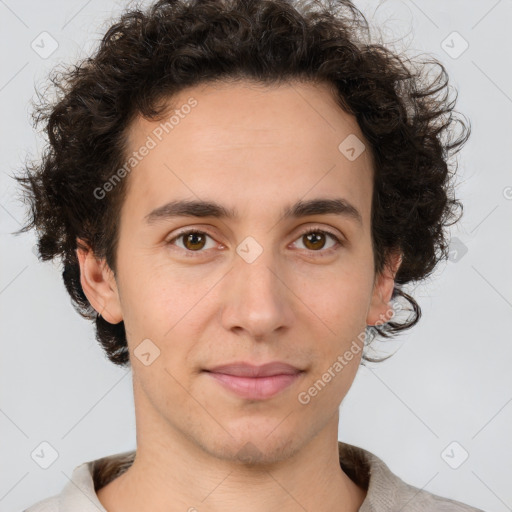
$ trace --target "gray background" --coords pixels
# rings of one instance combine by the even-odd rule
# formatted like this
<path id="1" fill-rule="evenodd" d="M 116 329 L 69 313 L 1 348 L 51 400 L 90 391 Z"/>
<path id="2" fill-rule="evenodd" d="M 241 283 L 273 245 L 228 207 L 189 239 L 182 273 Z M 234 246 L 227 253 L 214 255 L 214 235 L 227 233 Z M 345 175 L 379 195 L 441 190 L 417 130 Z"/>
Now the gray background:
<path id="1" fill-rule="evenodd" d="M 512 511 L 512 388 L 510 327 L 512 318 L 512 175 L 509 155 L 512 139 L 511 0 L 406 0 L 356 1 L 369 20 L 380 26 L 383 39 L 407 46 L 412 55 L 425 52 L 442 60 L 459 95 L 457 109 L 472 121 L 472 137 L 459 155 L 458 193 L 466 208 L 461 222 L 452 230 L 453 244 L 451 260 L 441 265 L 433 278 L 413 291 L 424 312 L 419 325 L 382 349 L 384 354 L 398 350 L 388 362 L 361 369 L 341 409 L 339 439 L 368 449 L 383 459 L 393 472 L 412 485 L 490 511 Z M 135 428 L 130 373 L 109 363 L 95 342 L 92 327 L 75 312 L 63 287 L 59 263 L 39 263 L 33 253 L 35 235 L 11 236 L 24 220 L 24 208 L 14 197 L 15 182 L 6 175 L 19 168 L 27 152 L 36 155 L 42 142 L 29 123 L 30 100 L 52 66 L 86 56 L 109 24 L 108 17 L 119 12 L 126 2 L 107 0 L 0 1 L 0 150 L 0 229 L 2 256 L 0 279 L 1 352 L 0 365 L 0 511 L 20 510 L 40 499 L 58 493 L 68 481 L 74 467 L 83 462 L 135 447 Z M 47 470 L 40 467 L 30 456 L 45 440 L 58 452 L 58 458 Z M 58 42 L 58 48 L 46 59 L 40 53 L 51 49 L 51 40 L 40 41 L 45 30 Z M 470 47 L 459 55 L 466 40 Z M 465 455 L 470 457 L 455 469 Z M 30 46 L 39 45 L 39 54 Z"/>

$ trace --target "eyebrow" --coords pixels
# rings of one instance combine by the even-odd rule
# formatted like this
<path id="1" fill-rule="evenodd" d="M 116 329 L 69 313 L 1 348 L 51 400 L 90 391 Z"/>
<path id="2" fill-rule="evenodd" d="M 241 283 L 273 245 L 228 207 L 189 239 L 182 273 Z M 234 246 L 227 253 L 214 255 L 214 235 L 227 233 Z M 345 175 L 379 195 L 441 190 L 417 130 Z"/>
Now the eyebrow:
<path id="1" fill-rule="evenodd" d="M 226 207 L 214 201 L 190 200 L 175 200 L 167 203 L 153 210 L 144 217 L 146 223 L 150 224 L 176 217 L 186 216 L 187 217 L 212 217 L 222 219 L 229 219 L 236 220 L 238 216 L 236 209 Z M 286 206 L 283 210 L 282 215 L 283 219 L 296 218 L 317 215 L 326 215 L 333 214 L 348 218 L 363 224 L 361 213 L 349 202 L 345 199 L 341 198 L 327 199 L 329 198 L 318 198 L 304 201 L 299 199 L 295 204 Z"/>

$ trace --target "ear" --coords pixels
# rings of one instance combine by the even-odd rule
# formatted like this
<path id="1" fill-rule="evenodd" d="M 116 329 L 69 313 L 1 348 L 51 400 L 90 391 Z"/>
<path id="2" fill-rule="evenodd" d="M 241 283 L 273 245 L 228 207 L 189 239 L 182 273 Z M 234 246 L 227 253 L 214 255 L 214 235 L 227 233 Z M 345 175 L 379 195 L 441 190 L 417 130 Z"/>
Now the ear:
<path id="1" fill-rule="evenodd" d="M 381 273 L 376 276 L 370 305 L 366 321 L 367 325 L 379 325 L 388 321 L 392 315 L 392 311 L 389 304 L 394 287 L 394 279 L 402 261 L 402 253 L 399 251 L 394 251 L 388 258 Z"/>
<path id="2" fill-rule="evenodd" d="M 80 244 L 87 247 L 87 250 L 77 247 L 76 251 L 80 266 L 80 277 L 83 290 L 90 303 L 97 312 L 107 321 L 112 324 L 117 324 L 123 319 L 117 286 L 113 272 L 108 266 L 104 260 L 98 260 L 89 246 L 82 239 L 77 239 Z"/>

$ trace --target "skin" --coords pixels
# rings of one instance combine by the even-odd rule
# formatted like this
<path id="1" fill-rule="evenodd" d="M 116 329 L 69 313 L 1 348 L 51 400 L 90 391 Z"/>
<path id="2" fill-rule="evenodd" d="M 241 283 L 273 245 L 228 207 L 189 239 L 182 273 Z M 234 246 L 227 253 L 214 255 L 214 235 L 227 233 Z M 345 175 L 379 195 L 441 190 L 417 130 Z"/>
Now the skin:
<path id="1" fill-rule="evenodd" d="M 360 333 L 389 314 L 395 274 L 401 260 L 397 253 L 390 258 L 388 271 L 375 275 L 371 238 L 372 162 L 368 146 L 354 118 L 340 109 L 326 84 L 297 83 L 271 87 L 229 82 L 188 88 L 173 99 L 177 109 L 192 96 L 199 102 L 130 173 L 127 197 L 121 211 L 117 275 L 90 251 L 78 250 L 83 290 L 94 308 L 110 323 L 125 322 L 132 367 L 137 433 L 137 454 L 131 469 L 98 491 L 98 498 L 109 512 L 156 511 L 239 511 L 242 504 L 245 511 L 358 511 L 366 495 L 340 468 L 338 457 L 339 406 L 353 383 L 361 358 L 361 351 L 306 405 L 299 402 L 297 394 L 310 388 L 355 341 Z M 291 386 L 270 399 L 250 401 L 231 394 L 201 369 L 242 360 L 258 364 L 279 359 L 306 370 Z M 239 219 L 181 217 L 163 220 L 150 226 L 143 219 L 154 208 L 174 199 L 211 199 L 238 211 Z M 341 215 L 323 214 L 288 220 L 280 219 L 281 208 L 300 199 L 344 197 L 362 213 L 362 223 Z M 128 139 L 130 150 L 140 148 L 160 122 L 138 118 L 131 124 Z M 349 134 L 355 134 L 368 148 L 352 162 L 337 147 Z M 264 250 L 251 264 L 236 253 L 236 248 L 248 236 L 252 236 Z M 133 354 L 137 346 L 148 337 L 161 352 L 147 367 Z M 327 235 L 314 245 L 301 232 L 310 227 L 333 232 L 344 242 L 342 246 Z M 186 226 L 208 234 L 202 243 L 174 237 Z M 243 464 L 241 455 L 247 443 L 252 443 L 253 461 Z"/>

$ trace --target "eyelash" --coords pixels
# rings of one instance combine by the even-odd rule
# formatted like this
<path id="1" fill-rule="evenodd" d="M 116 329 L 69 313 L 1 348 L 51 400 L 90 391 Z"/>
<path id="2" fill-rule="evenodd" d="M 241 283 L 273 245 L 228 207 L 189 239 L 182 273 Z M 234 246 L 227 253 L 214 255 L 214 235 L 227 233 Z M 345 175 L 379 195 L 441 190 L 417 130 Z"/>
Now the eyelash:
<path id="1" fill-rule="evenodd" d="M 301 238 L 309 234 L 314 233 L 319 234 L 319 233 L 327 235 L 333 238 L 336 243 L 340 246 L 344 246 L 344 244 L 337 235 L 329 231 L 323 229 L 312 227 L 302 232 L 297 238 Z M 213 237 L 207 232 L 195 229 L 189 229 L 179 233 L 167 242 L 169 245 L 173 245 L 173 242 L 189 234 L 199 234 L 208 236 L 213 239 Z M 306 250 L 311 253 L 318 253 L 320 257 L 329 254 L 333 251 L 339 248 L 335 246 L 324 250 L 320 250 L 316 251 L 312 250 Z M 188 257 L 199 257 L 200 254 L 206 252 L 203 250 L 195 251 L 179 248 L 183 250 Z"/>

